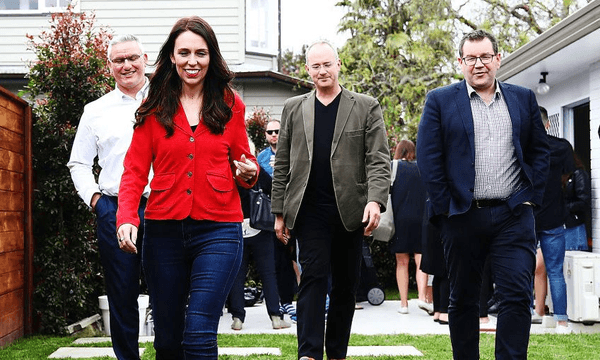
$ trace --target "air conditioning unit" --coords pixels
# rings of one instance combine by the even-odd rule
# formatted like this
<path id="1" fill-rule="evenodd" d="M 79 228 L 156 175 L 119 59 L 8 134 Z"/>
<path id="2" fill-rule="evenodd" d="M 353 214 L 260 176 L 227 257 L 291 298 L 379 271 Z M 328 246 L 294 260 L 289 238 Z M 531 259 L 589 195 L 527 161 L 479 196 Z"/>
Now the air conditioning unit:
<path id="1" fill-rule="evenodd" d="M 567 290 L 567 314 L 570 321 L 590 323 L 595 322 L 600 322 L 600 254 L 581 251 L 566 251 L 563 269 Z"/>

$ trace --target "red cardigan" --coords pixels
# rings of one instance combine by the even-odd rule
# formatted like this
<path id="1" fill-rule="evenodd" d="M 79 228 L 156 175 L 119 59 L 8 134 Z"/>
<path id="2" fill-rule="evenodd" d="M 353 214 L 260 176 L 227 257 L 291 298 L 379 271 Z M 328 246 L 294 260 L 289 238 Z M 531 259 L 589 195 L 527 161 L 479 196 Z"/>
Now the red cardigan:
<path id="1" fill-rule="evenodd" d="M 132 140 L 124 161 L 124 169 L 119 190 L 117 220 L 117 228 L 123 224 L 128 223 L 138 226 L 140 221 L 137 210 L 142 193 L 148 181 L 148 175 L 152 164 L 154 175 L 150 185 L 151 189 L 145 212 L 145 218 L 156 220 L 180 220 L 189 217 L 198 220 L 209 220 L 221 222 L 241 222 L 243 218 L 239 194 L 236 185 L 234 160 L 240 160 L 242 153 L 249 159 L 257 163 L 249 148 L 245 126 L 245 105 L 236 93 L 232 118 L 226 125 L 224 133 L 220 135 L 214 135 L 202 121 L 193 133 L 181 105 L 174 118 L 174 134 L 167 139 L 164 127 L 158 123 L 154 116 L 149 116 L 142 125 L 135 129 Z M 246 188 L 252 187 L 256 181 L 257 176 L 248 183 L 240 180 L 236 183 Z"/>

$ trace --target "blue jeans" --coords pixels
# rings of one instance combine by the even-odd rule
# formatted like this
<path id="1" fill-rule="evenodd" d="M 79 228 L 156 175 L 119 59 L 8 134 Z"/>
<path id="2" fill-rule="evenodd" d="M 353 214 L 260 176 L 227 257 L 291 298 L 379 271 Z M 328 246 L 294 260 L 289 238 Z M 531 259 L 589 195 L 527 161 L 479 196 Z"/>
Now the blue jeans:
<path id="1" fill-rule="evenodd" d="M 500 300 L 496 332 L 495 359 L 526 359 L 531 322 L 530 306 L 532 295 L 531 286 L 535 264 L 535 240 L 534 217 L 532 207 L 527 205 L 519 205 L 512 211 L 506 203 L 501 205 L 478 208 L 473 205 L 466 213 L 441 219 L 442 240 L 450 282 L 449 327 L 454 359 L 479 359 L 479 318 L 480 296 L 484 263 L 489 255 L 491 273 L 496 286 L 495 294 Z"/>
<path id="2" fill-rule="evenodd" d="M 565 230 L 564 225 L 556 228 L 548 230 L 538 231 L 537 234 L 540 243 L 550 287 L 554 313 L 554 319 L 557 321 L 567 321 L 568 317 L 566 312 L 567 304 L 566 284 L 564 279 L 563 266 L 565 254 L 565 238 L 564 234 Z"/>
<path id="3" fill-rule="evenodd" d="M 244 247 L 242 264 L 229 295 L 229 311 L 233 317 L 239 318 L 243 322 L 245 321 L 244 298 L 244 287 L 250 254 L 252 254 L 253 260 L 263 285 L 262 287 L 265 298 L 267 312 L 269 316 L 280 316 L 278 288 L 276 278 L 274 250 L 275 243 L 274 232 L 266 231 L 262 231 L 255 236 L 244 239 Z"/>
<path id="4" fill-rule="evenodd" d="M 565 250 L 579 250 L 586 251 L 588 250 L 587 237 L 586 231 L 585 224 L 581 224 L 571 228 L 565 228 Z"/>
<path id="5" fill-rule="evenodd" d="M 240 266 L 243 245 L 241 224 L 194 220 L 188 218 L 183 220 L 146 220 L 146 229 L 142 253 L 143 265 L 149 290 L 155 328 L 155 339 L 156 359 L 218 359 L 217 332 L 219 321 L 224 304 Z"/>
<path id="6" fill-rule="evenodd" d="M 126 253 L 119 248 L 116 232 L 116 213 L 118 205 L 117 197 L 102 195 L 97 202 L 95 209 L 97 217 L 97 237 L 100 256 L 104 274 L 110 312 L 110 330 L 113 349 L 118 359 L 122 360 L 139 359 L 139 348 L 138 344 L 139 328 L 139 319 L 138 302 L 140 278 L 140 251 L 136 254 Z M 138 213 L 143 221 L 146 199 L 142 197 Z M 141 247 L 144 226 L 140 226 L 138 230 L 139 238 L 136 246 Z"/>

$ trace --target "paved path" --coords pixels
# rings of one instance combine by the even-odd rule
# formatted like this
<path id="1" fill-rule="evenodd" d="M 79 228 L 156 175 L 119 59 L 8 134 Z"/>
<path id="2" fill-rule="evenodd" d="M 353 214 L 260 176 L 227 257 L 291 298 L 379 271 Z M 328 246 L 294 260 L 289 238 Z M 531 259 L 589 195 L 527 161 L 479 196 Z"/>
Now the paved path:
<path id="1" fill-rule="evenodd" d="M 448 325 L 441 325 L 433 321 L 432 317 L 418 307 L 415 300 L 409 300 L 409 314 L 401 314 L 397 312 L 399 301 L 391 301 L 387 300 L 378 306 L 372 306 L 367 302 L 359 303 L 364 309 L 355 311 L 352 330 L 353 334 L 375 335 L 384 334 L 411 334 L 415 335 L 430 334 L 442 334 L 449 335 Z M 246 309 L 246 318 L 242 331 L 235 331 L 230 328 L 231 322 L 231 315 L 226 313 L 222 318 L 219 325 L 219 333 L 242 334 L 270 333 L 272 334 L 283 333 L 296 334 L 296 328 L 295 323 L 290 329 L 275 330 L 271 329 L 271 324 L 264 305 L 260 304 Z M 531 333 L 536 334 L 554 333 L 552 317 L 546 317 L 544 325 L 532 324 Z M 600 323 L 589 326 L 578 323 L 570 323 L 576 333 L 600 333 Z"/>

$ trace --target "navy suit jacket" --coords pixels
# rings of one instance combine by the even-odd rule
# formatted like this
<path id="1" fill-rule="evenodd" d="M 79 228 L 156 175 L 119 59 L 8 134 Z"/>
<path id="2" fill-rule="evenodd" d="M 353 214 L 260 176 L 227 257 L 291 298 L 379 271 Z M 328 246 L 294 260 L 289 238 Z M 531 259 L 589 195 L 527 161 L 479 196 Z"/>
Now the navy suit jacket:
<path id="1" fill-rule="evenodd" d="M 465 213 L 471 206 L 473 198 L 475 175 L 475 161 L 474 128 L 470 102 L 465 81 L 433 90 L 428 94 L 418 130 L 417 147 L 417 163 L 424 183 L 429 194 L 427 209 L 430 220 L 437 215 L 446 215 L 450 216 Z M 511 209 L 524 202 L 531 202 L 537 205 L 542 203 L 546 179 L 549 169 L 549 151 L 546 132 L 544 128 L 535 95 L 531 90 L 518 86 L 498 82 L 510 114 L 512 125 L 512 137 L 517 159 L 522 169 L 524 185 L 520 190 L 510 196 L 507 202 Z"/>

